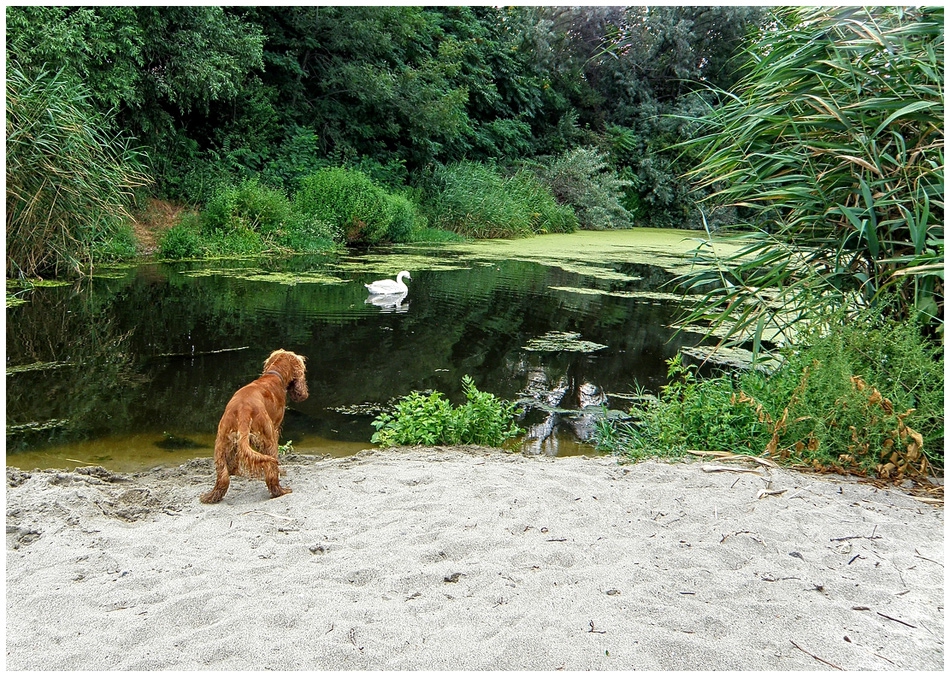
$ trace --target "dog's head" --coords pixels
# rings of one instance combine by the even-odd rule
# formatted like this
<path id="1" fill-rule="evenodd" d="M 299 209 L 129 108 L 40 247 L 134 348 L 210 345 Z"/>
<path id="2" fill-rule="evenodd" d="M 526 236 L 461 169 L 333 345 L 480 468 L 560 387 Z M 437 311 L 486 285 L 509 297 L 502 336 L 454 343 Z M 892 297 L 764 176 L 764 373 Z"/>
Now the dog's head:
<path id="1" fill-rule="evenodd" d="M 305 357 L 289 351 L 277 349 L 265 361 L 263 371 L 275 371 L 280 373 L 287 388 L 288 397 L 297 402 L 305 400 L 309 396 L 306 381 Z"/>

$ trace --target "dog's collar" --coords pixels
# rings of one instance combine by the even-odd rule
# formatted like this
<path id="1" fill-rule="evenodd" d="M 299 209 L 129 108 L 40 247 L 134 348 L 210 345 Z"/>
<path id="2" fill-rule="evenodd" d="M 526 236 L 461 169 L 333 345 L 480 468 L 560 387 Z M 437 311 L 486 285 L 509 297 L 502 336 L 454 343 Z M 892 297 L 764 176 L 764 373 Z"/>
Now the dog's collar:
<path id="1" fill-rule="evenodd" d="M 281 381 L 282 386 L 286 385 L 285 384 L 283 375 L 279 372 L 275 370 L 266 370 L 263 375 L 271 374 L 274 375 L 278 376 L 278 377 Z"/>

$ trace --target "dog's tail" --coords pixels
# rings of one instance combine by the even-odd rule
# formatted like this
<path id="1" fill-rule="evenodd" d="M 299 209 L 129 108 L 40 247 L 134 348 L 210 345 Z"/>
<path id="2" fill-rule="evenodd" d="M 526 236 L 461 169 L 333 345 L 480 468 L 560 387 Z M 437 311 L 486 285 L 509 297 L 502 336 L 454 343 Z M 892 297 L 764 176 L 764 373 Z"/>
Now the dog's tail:
<path id="1" fill-rule="evenodd" d="M 229 463 L 231 473 L 253 479 L 266 479 L 268 475 L 272 475 L 277 472 L 278 462 L 277 457 L 264 454 L 256 450 L 252 445 L 252 433 L 244 431 L 233 431 L 229 436 L 234 455 L 232 463 Z"/>

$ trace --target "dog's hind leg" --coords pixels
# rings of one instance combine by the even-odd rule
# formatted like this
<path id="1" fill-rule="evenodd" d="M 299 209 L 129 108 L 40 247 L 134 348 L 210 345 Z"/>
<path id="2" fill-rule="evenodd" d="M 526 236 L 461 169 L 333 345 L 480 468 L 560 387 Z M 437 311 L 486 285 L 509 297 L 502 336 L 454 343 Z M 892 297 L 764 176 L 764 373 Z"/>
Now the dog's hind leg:
<path id="1" fill-rule="evenodd" d="M 265 473 L 265 481 L 272 498 L 276 498 L 289 493 L 292 493 L 292 489 L 286 486 L 282 487 L 279 482 L 279 474 L 278 465 L 276 461 L 268 467 Z"/>
<path id="2" fill-rule="evenodd" d="M 203 503 L 216 503 L 221 501 L 228 490 L 230 482 L 230 475 L 225 464 L 218 464 L 216 481 L 212 490 L 201 495 L 199 500 Z"/>

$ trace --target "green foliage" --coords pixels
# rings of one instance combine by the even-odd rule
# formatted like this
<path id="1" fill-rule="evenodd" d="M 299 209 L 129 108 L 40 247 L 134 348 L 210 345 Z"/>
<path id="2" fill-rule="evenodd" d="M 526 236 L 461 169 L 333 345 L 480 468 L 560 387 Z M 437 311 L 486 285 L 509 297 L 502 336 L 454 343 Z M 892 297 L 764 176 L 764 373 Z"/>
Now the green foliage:
<path id="1" fill-rule="evenodd" d="M 607 166 L 606 156 L 595 148 L 579 147 L 552 158 L 546 163 L 540 163 L 536 172 L 541 181 L 550 188 L 559 203 L 569 205 L 574 208 L 581 229 L 596 230 L 630 227 L 631 223 L 630 215 L 620 202 L 623 189 L 633 183 L 622 179 Z"/>
<path id="2" fill-rule="evenodd" d="M 626 202 L 644 222 L 680 225 L 689 200 L 671 146 L 689 134 L 688 125 L 665 114 L 684 111 L 684 100 L 702 81 L 728 85 L 726 62 L 758 11 L 744 8 L 439 7 L 379 6 L 221 7 L 27 6 L 7 8 L 7 61 L 31 78 L 45 68 L 60 73 L 64 82 L 86 87 L 88 109 L 97 113 L 110 139 L 131 138 L 148 150 L 147 165 L 160 195 L 199 208 L 252 178 L 292 196 L 303 179 L 331 166 L 361 172 L 391 197 L 424 184 L 436 167 L 488 161 L 506 167 L 560 153 L 555 180 L 563 183 L 579 169 L 593 180 L 560 206 L 525 175 L 501 176 L 503 190 L 516 191 L 509 206 L 496 193 L 468 217 L 452 210 L 476 199 L 459 195 L 430 211 L 462 233 L 510 235 L 573 230 L 579 217 L 584 228 L 622 225 L 626 218 L 611 199 L 625 180 Z M 323 222 L 360 244 L 408 240 L 443 224 L 422 222 L 416 199 L 412 213 L 400 198 L 377 199 L 367 194 L 361 206 L 369 215 L 340 223 L 309 210 L 310 221 L 271 239 L 322 239 Z M 597 168 L 571 150 L 579 146 L 598 146 L 613 169 Z M 619 145 L 613 129 L 625 130 Z"/>
<path id="3" fill-rule="evenodd" d="M 281 187 L 289 194 L 295 191 L 297 186 L 302 178 L 313 173 L 326 164 L 321 158 L 319 138 L 315 132 L 308 127 L 299 127 L 293 126 L 270 159 L 266 163 L 261 175 L 263 180 L 270 184 Z"/>
<path id="4" fill-rule="evenodd" d="M 294 219 L 292 203 L 281 191 L 263 185 L 256 179 L 249 179 L 236 186 L 220 186 L 201 214 L 202 229 L 207 234 L 249 230 L 265 235 L 285 230 Z"/>
<path id="5" fill-rule="evenodd" d="M 651 456 L 680 456 L 688 450 L 727 450 L 735 453 L 756 454 L 762 451 L 768 430 L 766 425 L 758 421 L 754 410 L 746 406 L 734 404 L 735 394 L 733 382 L 730 376 L 699 380 L 695 366 L 684 366 L 679 355 L 669 360 L 668 384 L 662 388 L 658 399 L 632 411 L 636 422 L 615 422 L 605 419 L 598 422 L 598 445 L 616 452 L 621 451 L 636 459 Z"/>
<path id="6" fill-rule="evenodd" d="M 434 174 L 427 204 L 429 221 L 433 226 L 471 237 L 481 238 L 525 236 L 542 232 L 570 232 L 576 229 L 576 217 L 570 207 L 556 204 L 552 194 L 528 170 L 522 170 L 509 177 L 486 165 L 469 162 L 462 162 L 449 166 L 439 167 Z"/>
<path id="7" fill-rule="evenodd" d="M 725 105 L 713 111 L 707 133 L 694 142 L 705 155 L 695 174 L 701 188 L 714 189 L 713 200 L 746 209 L 756 230 L 744 251 L 710 271 L 692 277 L 694 287 L 717 281 L 719 289 L 706 295 L 705 308 L 695 317 L 723 327 L 738 340 L 752 328 L 767 323 L 786 331 L 805 318 L 817 322 L 828 307 L 854 309 L 873 304 L 883 313 L 901 318 L 919 314 L 936 331 L 942 331 L 944 240 L 943 9 L 939 7 L 905 8 L 876 7 L 865 9 L 788 8 L 777 10 L 775 30 L 764 31 L 752 50 L 756 58 Z M 770 287 L 782 290 L 779 299 L 765 298 L 757 290 Z"/>
<path id="8" fill-rule="evenodd" d="M 106 242 L 112 241 L 123 221 L 129 218 L 127 208 L 132 199 L 132 189 L 147 182 L 141 172 L 140 155 L 125 137 L 111 133 L 111 120 L 95 110 L 84 87 L 68 79 L 62 72 L 53 74 L 44 71 L 33 77 L 8 62 L 6 90 L 7 106 L 6 206 L 7 246 L 6 264 L 8 277 L 60 274 L 90 263 Z"/>
<path id="9" fill-rule="evenodd" d="M 206 208 L 197 219 L 186 217 L 163 235 L 160 245 L 161 255 L 166 258 L 192 258 L 210 256 L 250 255 L 277 250 L 289 250 L 300 253 L 325 251 L 333 248 L 338 235 L 328 223 L 296 210 L 294 204 L 279 190 L 262 185 L 254 178 L 236 186 L 222 185 L 215 191 Z"/>
<path id="10" fill-rule="evenodd" d="M 468 444 L 499 446 L 522 431 L 513 422 L 519 412 L 515 404 L 506 402 L 489 393 L 482 392 L 477 389 L 472 378 L 466 375 L 462 380 L 467 402 L 455 409 L 437 390 L 427 395 L 414 392 L 401 399 L 396 405 L 394 412 L 380 414 L 372 424 L 377 430 L 371 442 L 385 446 L 409 445 Z"/>
<path id="11" fill-rule="evenodd" d="M 93 260 L 104 261 L 119 261 L 131 259 L 136 255 L 136 240 L 132 226 L 128 223 L 121 223 L 108 236 L 94 243 L 91 250 Z"/>
<path id="12" fill-rule="evenodd" d="M 943 401 L 944 380 L 942 351 L 922 337 L 919 324 L 875 319 L 868 315 L 855 322 L 842 322 L 840 315 L 833 331 L 803 337 L 800 350 L 789 351 L 783 364 L 770 375 L 757 371 L 700 380 L 694 367 L 683 367 L 678 356 L 670 361 L 670 384 L 663 389 L 658 400 L 632 412 L 638 420 L 633 423 L 601 422 L 598 433 L 601 446 L 635 456 L 677 454 L 689 449 L 749 454 L 768 453 L 773 459 L 820 469 L 897 478 L 925 475 L 930 465 L 943 465 L 944 424 Z"/>
<path id="13" fill-rule="evenodd" d="M 184 219 L 167 231 L 162 238 L 159 245 L 160 257 L 168 259 L 178 259 L 197 258 L 201 256 L 203 251 L 200 228 L 196 222 Z"/>
<path id="14" fill-rule="evenodd" d="M 416 219 L 414 206 L 406 197 L 386 192 L 360 171 L 338 167 L 321 170 L 303 179 L 294 198 L 294 205 L 299 212 L 327 223 L 333 228 L 345 234 L 346 240 L 351 243 L 378 244 L 383 242 L 406 241 L 410 238 Z"/>

